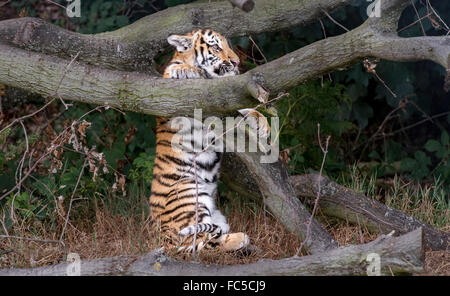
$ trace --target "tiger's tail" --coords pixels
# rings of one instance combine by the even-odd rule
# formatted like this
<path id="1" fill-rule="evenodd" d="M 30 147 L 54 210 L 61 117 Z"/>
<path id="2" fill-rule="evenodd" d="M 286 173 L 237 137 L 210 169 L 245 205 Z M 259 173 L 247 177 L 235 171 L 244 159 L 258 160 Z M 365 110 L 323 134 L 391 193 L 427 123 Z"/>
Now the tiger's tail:
<path id="1" fill-rule="evenodd" d="M 191 225 L 184 228 L 179 232 L 179 235 L 184 236 L 192 235 L 196 232 L 197 233 L 213 233 L 219 236 L 223 233 L 221 229 L 218 225 L 209 223 L 199 223 L 196 225 Z"/>

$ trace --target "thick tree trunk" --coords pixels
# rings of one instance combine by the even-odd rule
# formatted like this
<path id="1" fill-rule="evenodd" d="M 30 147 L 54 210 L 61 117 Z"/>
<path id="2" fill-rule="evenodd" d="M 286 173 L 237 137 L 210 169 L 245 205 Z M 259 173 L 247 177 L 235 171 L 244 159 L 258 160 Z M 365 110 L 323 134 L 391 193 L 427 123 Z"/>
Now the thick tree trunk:
<path id="1" fill-rule="evenodd" d="M 400 211 L 391 208 L 350 189 L 333 182 L 326 177 L 322 175 L 319 203 L 320 209 L 325 215 L 342 219 L 356 225 L 360 224 L 375 233 L 387 233 L 394 231 L 401 235 L 419 228 L 423 228 L 425 248 L 435 250 L 448 250 L 450 234 L 436 229 Z M 239 156 L 231 154 L 226 154 L 222 166 L 223 170 L 221 178 L 226 185 L 243 196 L 259 202 L 263 202 L 268 205 L 267 199 L 271 200 L 273 197 L 262 195 L 260 191 L 255 190 L 259 185 L 255 178 L 241 162 Z M 290 181 L 282 184 L 283 188 L 293 186 L 297 196 L 315 199 L 317 195 L 319 175 L 315 174 L 289 176 Z M 292 221 L 283 221 L 295 215 L 292 210 L 300 211 L 298 216 L 304 216 L 304 206 L 300 208 L 291 208 L 287 207 L 275 208 L 269 208 L 281 220 L 288 229 L 292 231 Z M 296 197 L 290 194 L 284 204 L 295 204 Z M 269 165 L 273 166 L 269 171 L 276 169 L 277 165 Z M 291 220 L 302 219 L 298 217 Z M 282 221 L 280 217 L 285 217 Z"/>
<path id="2" fill-rule="evenodd" d="M 366 275 L 373 270 L 376 274 L 377 266 L 376 266 L 378 258 L 380 275 L 393 275 L 417 273 L 423 272 L 423 266 L 424 254 L 422 246 L 422 230 L 419 229 L 399 237 L 382 236 L 369 244 L 349 246 L 314 255 L 275 260 L 261 260 L 252 264 L 223 266 L 217 265 L 207 265 L 189 262 L 180 262 L 167 257 L 159 250 L 138 257 L 134 256 L 122 256 L 82 261 L 80 267 L 80 275 L 194 275 L 209 276 L 226 275 L 239 276 L 262 275 Z M 35 276 L 59 276 L 67 274 L 67 270 L 72 268 L 68 262 L 57 265 L 30 269 L 0 269 L 0 276 L 16 276 L 20 275 Z"/>
<path id="3" fill-rule="evenodd" d="M 285 226 L 287 230 L 297 235 L 303 242 L 305 239 L 310 226 L 310 234 L 304 244 L 306 248 L 310 253 L 315 254 L 338 247 L 337 243 L 331 236 L 314 218 L 309 225 L 310 215 L 309 213 L 296 197 L 296 194 L 289 181 L 289 176 L 281 161 L 265 164 L 260 162 L 260 155 L 257 153 L 240 152 L 231 154 L 227 153 L 223 162 L 224 165 L 223 170 L 227 172 L 222 180 L 229 181 L 225 183 L 232 186 L 238 176 L 243 178 L 236 183 L 238 183 L 242 180 L 255 180 L 255 186 L 251 187 L 253 191 L 262 194 L 262 200 L 267 207 L 280 221 Z M 248 176 L 245 176 L 240 172 L 248 172 Z"/>

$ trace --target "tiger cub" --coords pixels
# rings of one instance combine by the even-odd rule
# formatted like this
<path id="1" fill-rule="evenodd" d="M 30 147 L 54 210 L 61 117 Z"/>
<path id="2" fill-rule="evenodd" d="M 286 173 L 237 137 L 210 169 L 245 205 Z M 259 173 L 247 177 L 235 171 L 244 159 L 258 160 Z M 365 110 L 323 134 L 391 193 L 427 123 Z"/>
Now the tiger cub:
<path id="1" fill-rule="evenodd" d="M 184 131 L 177 127 L 177 118 L 157 118 L 156 137 L 156 154 L 150 200 L 152 217 L 157 221 L 161 231 L 178 250 L 191 251 L 195 232 L 196 232 L 196 250 L 207 249 L 218 247 L 226 251 L 232 251 L 246 248 L 249 244 L 249 237 L 243 232 L 228 233 L 230 228 L 224 216 L 216 207 L 215 202 L 221 157 L 221 153 L 212 151 L 203 151 L 197 155 L 198 150 L 194 150 L 192 146 L 199 140 L 194 137 L 189 141 L 183 142 L 182 149 L 175 149 L 172 144 L 176 137 L 184 132 L 190 134 L 196 129 L 206 138 L 212 136 L 204 133 L 203 124 L 196 122 L 193 118 L 189 119 L 194 127 Z M 223 36 L 211 30 L 199 30 L 183 35 L 172 35 L 168 37 L 168 42 L 177 49 L 163 74 L 164 78 L 180 79 L 215 78 L 238 75 L 239 57 L 235 54 Z M 196 230 L 196 199 L 198 195 L 197 213 L 198 221 Z"/>

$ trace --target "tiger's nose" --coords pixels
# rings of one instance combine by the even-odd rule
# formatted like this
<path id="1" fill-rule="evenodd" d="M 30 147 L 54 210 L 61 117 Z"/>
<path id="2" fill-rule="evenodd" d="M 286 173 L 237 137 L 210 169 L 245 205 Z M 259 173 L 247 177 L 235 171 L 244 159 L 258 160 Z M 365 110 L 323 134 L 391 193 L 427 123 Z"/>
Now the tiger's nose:
<path id="1" fill-rule="evenodd" d="M 230 60 L 230 61 L 234 67 L 237 67 L 239 64 L 239 60 Z"/>

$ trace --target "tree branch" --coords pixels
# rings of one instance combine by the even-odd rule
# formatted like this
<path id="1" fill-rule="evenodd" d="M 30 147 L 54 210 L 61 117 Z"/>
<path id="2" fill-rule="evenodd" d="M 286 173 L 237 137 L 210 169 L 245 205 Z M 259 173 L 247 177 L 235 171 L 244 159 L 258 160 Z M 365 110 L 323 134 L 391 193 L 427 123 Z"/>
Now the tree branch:
<path id="1" fill-rule="evenodd" d="M 432 60 L 449 70 L 450 60 L 450 36 L 405 38 L 396 37 L 394 33 L 386 30 L 391 27 L 392 19 L 398 17 L 400 9 L 382 10 L 382 17 L 376 20 L 370 19 L 356 29 L 336 37 L 324 39 L 297 50 L 269 63 L 260 66 L 242 75 L 212 80 L 192 80 L 188 84 L 181 80 L 171 80 L 159 78 L 141 73 L 114 71 L 78 63 L 72 67 L 70 72 L 61 84 L 58 93 L 64 99 L 100 104 L 105 104 L 131 111 L 161 116 L 192 115 L 194 108 L 202 108 L 205 115 L 218 114 L 228 114 L 233 111 L 255 105 L 247 86 L 256 80 L 270 91 L 273 95 L 290 89 L 306 81 L 337 69 L 342 69 L 366 57 L 374 57 L 396 61 L 415 61 L 425 59 Z M 64 60 L 40 53 L 33 53 L 3 44 L 0 48 L 0 83 L 22 88 L 46 96 L 51 95 L 57 87 L 65 64 Z M 403 7 L 407 0 L 385 0 L 382 9 L 392 8 L 394 4 Z M 137 23 L 124 28 L 131 36 L 132 28 L 138 30 Z M 78 47 L 66 40 L 67 47 Z M 123 53 L 127 49 L 125 41 L 122 45 Z M 100 35 L 104 38 L 111 35 Z M 116 31 L 116 35 L 123 36 Z"/>
<path id="2" fill-rule="evenodd" d="M 302 0 L 283 0 L 282 4 L 277 0 L 258 0 L 258 4 L 250 14 L 233 8 L 228 1 L 215 2 L 211 4 L 206 2 L 200 3 L 196 2 L 185 5 L 180 5 L 160 11 L 138 20 L 134 23 L 120 29 L 110 32 L 86 35 L 68 31 L 36 18 L 22 18 L 0 21 L 0 35 L 3 43 L 24 49 L 69 59 L 77 53 L 82 52 L 78 61 L 111 69 L 130 71 L 154 72 L 151 66 L 154 57 L 166 51 L 169 47 L 167 37 L 171 34 L 184 34 L 198 28 L 210 28 L 219 32 L 228 37 L 242 36 L 264 32 L 282 30 L 312 22 L 323 16 L 323 10 L 331 11 L 351 3 L 355 0 L 322 0 L 318 1 Z"/>
<path id="3" fill-rule="evenodd" d="M 367 275 L 367 270 L 369 266 L 368 255 L 372 253 L 380 256 L 380 275 L 395 275 L 409 273 L 423 273 L 423 266 L 424 254 L 422 246 L 422 230 L 418 229 L 399 237 L 382 236 L 367 244 L 349 246 L 310 256 L 294 257 L 278 260 L 261 260 L 255 263 L 239 265 L 207 265 L 190 262 L 181 262 L 167 257 L 159 250 L 138 257 L 132 256 L 121 256 L 83 261 L 80 267 L 81 275 L 172 275 L 200 275 L 204 276 L 229 275 L 237 276 L 260 275 Z M 36 276 L 45 276 L 65 275 L 70 263 L 62 263 L 57 265 L 28 269 L 0 269 L 0 276 L 15 276 L 19 275 Z M 160 264 L 160 269 L 154 267 L 156 263 Z"/>
<path id="4" fill-rule="evenodd" d="M 233 10 L 227 1 L 213 4 L 195 3 L 175 7 L 154 14 L 116 31 L 92 35 L 85 35 L 69 32 L 35 19 L 25 18 L 0 22 L 0 83 L 17 87 L 46 96 L 57 94 L 64 99 L 111 106 L 136 112 L 161 116 L 192 115 L 195 108 L 201 108 L 204 115 L 222 115 L 257 104 L 256 100 L 252 99 L 255 82 L 270 90 L 272 95 L 288 90 L 306 81 L 335 70 L 340 70 L 368 56 L 397 61 L 431 60 L 450 70 L 450 36 L 434 37 L 399 38 L 395 33 L 399 17 L 409 0 L 382 0 L 381 18 L 370 18 L 359 27 L 341 35 L 316 42 L 238 76 L 212 80 L 199 79 L 187 81 L 158 78 L 151 69 L 151 60 L 167 49 L 166 37 L 172 33 L 184 33 L 195 28 L 209 27 L 228 36 L 237 36 L 285 29 L 317 19 L 327 10 L 331 10 L 353 1 L 345 0 L 293 1 L 260 0 L 253 11 L 247 14 L 239 10 Z M 298 201 L 293 203 L 286 198 L 293 198 L 292 188 L 288 186 L 277 193 L 271 184 L 283 185 L 276 178 L 276 174 L 283 175 L 281 168 L 271 171 L 269 165 L 264 175 L 270 179 L 258 178 L 258 186 L 268 191 L 262 194 L 272 203 L 271 210 L 281 212 L 288 200 L 295 210 L 300 208 Z M 247 167 L 256 172 L 264 166 L 252 160 L 253 156 L 242 154 L 241 159 Z M 303 219 L 298 213 L 295 222 L 279 216 L 288 227 L 290 223 L 296 227 L 292 230 L 297 232 Z M 66 64 L 79 52 L 79 57 L 65 74 Z M 275 193 L 272 200 L 270 192 Z"/>

